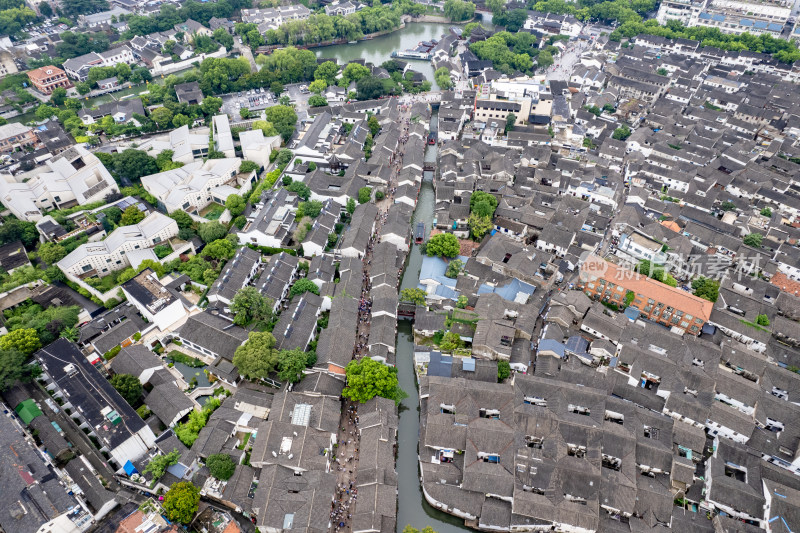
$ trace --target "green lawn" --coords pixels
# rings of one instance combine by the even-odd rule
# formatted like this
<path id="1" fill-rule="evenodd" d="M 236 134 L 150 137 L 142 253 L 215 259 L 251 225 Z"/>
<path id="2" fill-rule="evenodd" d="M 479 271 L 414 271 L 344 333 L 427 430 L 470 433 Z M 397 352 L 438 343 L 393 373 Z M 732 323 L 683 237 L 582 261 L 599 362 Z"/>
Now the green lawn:
<path id="1" fill-rule="evenodd" d="M 217 203 L 213 203 L 208 206 L 202 210 L 200 216 L 208 220 L 215 220 L 219 219 L 222 214 L 225 210 L 225 207 Z"/>

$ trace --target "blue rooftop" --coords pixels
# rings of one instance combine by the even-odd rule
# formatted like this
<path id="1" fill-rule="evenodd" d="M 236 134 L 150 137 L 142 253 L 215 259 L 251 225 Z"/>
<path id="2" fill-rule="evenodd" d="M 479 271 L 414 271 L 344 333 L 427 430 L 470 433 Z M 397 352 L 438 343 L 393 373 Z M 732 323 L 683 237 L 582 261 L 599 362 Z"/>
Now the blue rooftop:
<path id="1" fill-rule="evenodd" d="M 625 309 L 624 314 L 629 320 L 634 321 L 639 318 L 640 314 L 640 310 L 634 306 L 630 306 Z"/>
<path id="2" fill-rule="evenodd" d="M 430 353 L 430 361 L 427 368 L 427 376 L 451 377 L 453 357 L 445 355 L 435 351 Z"/>
<path id="3" fill-rule="evenodd" d="M 465 371 L 470 371 L 474 372 L 476 367 L 475 364 L 475 359 L 474 359 L 470 357 L 466 358 L 462 358 L 462 369 Z"/>
<path id="4" fill-rule="evenodd" d="M 526 283 L 514 278 L 510 282 L 503 286 L 493 286 L 486 284 L 482 284 L 477 291 L 478 295 L 490 293 L 495 293 L 499 295 L 504 299 L 508 301 L 514 301 L 520 292 L 529 296 L 533 294 L 535 290 L 534 286 Z"/>
<path id="5" fill-rule="evenodd" d="M 557 354 L 560 358 L 564 358 L 565 354 L 565 346 L 561 343 L 552 339 L 544 339 L 539 342 L 538 351 L 537 353 L 544 351 L 549 351 Z"/>
<path id="6" fill-rule="evenodd" d="M 704 12 L 703 12 L 699 14 L 699 19 L 705 20 L 709 20 L 712 18 L 711 14 Z"/>
<path id="7" fill-rule="evenodd" d="M 587 351 L 589 343 L 585 338 L 579 335 L 574 335 L 569 337 L 565 345 L 566 351 L 576 354 L 583 354 Z"/>
<path id="8" fill-rule="evenodd" d="M 725 20 L 725 16 L 721 14 L 714 14 L 711 19 L 717 22 L 722 22 Z"/>
<path id="9" fill-rule="evenodd" d="M 754 23 L 752 20 L 748 19 L 741 19 L 738 23 L 742 26 L 749 27 L 754 25 Z"/>

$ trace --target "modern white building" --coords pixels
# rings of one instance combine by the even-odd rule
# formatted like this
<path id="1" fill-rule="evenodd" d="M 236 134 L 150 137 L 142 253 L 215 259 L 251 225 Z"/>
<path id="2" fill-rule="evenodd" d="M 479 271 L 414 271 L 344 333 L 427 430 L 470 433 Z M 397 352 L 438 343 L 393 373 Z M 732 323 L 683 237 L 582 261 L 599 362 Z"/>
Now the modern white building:
<path id="1" fill-rule="evenodd" d="M 207 129 L 203 129 L 200 133 L 190 131 L 188 125 L 185 125 L 172 131 L 165 135 L 157 137 L 153 137 L 141 143 L 137 149 L 147 152 L 154 157 L 166 150 L 173 150 L 173 155 L 172 160 L 186 164 L 193 162 L 197 158 L 202 158 L 208 156 L 209 146 L 209 138 Z"/>
<path id="2" fill-rule="evenodd" d="M 240 133 L 240 141 L 244 159 L 256 163 L 262 167 L 266 167 L 269 162 L 269 157 L 272 151 L 280 149 L 281 143 L 281 136 L 275 136 L 265 137 L 262 130 L 257 129 L 250 131 L 245 131 Z"/>
<path id="3" fill-rule="evenodd" d="M 98 158 L 81 146 L 76 145 L 47 161 L 46 166 L 27 173 L 14 176 L 0 173 L 0 200 L 18 219 L 35 222 L 43 217 L 42 211 L 69 207 L 99 201 L 111 192 L 119 192 L 116 182 Z"/>
<path id="4" fill-rule="evenodd" d="M 68 276 L 83 278 L 94 276 L 104 276 L 112 271 L 121 270 L 131 265 L 133 261 L 128 254 L 134 253 L 139 250 L 147 250 L 176 236 L 179 230 L 177 223 L 173 219 L 158 212 L 152 212 L 138 224 L 117 228 L 104 241 L 83 244 L 58 262 L 59 268 Z"/>
<path id="5" fill-rule="evenodd" d="M 229 121 L 226 114 L 214 116 L 212 120 L 213 136 L 216 150 L 223 153 L 226 157 L 231 158 L 235 157 L 235 149 Z"/>
<path id="6" fill-rule="evenodd" d="M 200 161 L 193 162 L 182 167 L 143 177 L 141 181 L 144 188 L 151 194 L 156 197 L 168 212 L 179 210 L 198 213 L 213 201 L 223 205 L 230 194 L 240 194 L 240 187 L 246 185 L 245 190 L 249 190 L 253 176 L 240 184 L 237 177 L 242 160 L 235 157 L 223 159 L 210 159 L 204 163 Z"/>

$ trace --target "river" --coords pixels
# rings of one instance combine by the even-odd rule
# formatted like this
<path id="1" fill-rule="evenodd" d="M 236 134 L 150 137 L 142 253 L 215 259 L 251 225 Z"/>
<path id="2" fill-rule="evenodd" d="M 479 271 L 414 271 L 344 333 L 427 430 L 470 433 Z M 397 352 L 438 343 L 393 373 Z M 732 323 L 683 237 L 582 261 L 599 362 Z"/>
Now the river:
<path id="1" fill-rule="evenodd" d="M 438 533 L 461 533 L 468 529 L 463 524 L 463 520 L 431 507 L 423 497 L 419 477 L 418 448 L 420 423 L 418 392 L 413 361 L 414 348 L 412 323 L 401 319 L 398 323 L 397 352 L 397 362 L 399 385 L 409 396 L 401 402 L 399 418 L 397 469 L 398 477 L 398 499 L 397 532 L 401 533 L 404 527 L 409 524 L 420 531 L 428 525 Z M 426 171 L 414 213 L 411 227 L 415 227 L 416 222 L 424 221 L 427 233 L 431 230 L 433 220 L 435 201 L 432 183 L 432 173 Z M 417 287 L 422 263 L 420 246 L 412 245 L 401 283 L 401 289 Z M 437 147 L 428 145 L 426 150 L 425 162 L 435 161 Z M 431 120 L 434 131 L 438 115 L 434 113 Z"/>
<path id="2" fill-rule="evenodd" d="M 390 59 L 392 52 L 413 48 L 421 41 L 439 40 L 448 30 L 451 24 L 424 22 L 408 22 L 404 28 L 382 36 L 352 44 L 345 44 L 323 47 L 314 49 L 317 57 L 338 59 L 340 66 L 357 59 L 363 59 L 377 66 Z M 433 82 L 433 70 L 430 61 L 402 59 L 411 63 L 411 68 L 422 73 L 426 80 Z"/>

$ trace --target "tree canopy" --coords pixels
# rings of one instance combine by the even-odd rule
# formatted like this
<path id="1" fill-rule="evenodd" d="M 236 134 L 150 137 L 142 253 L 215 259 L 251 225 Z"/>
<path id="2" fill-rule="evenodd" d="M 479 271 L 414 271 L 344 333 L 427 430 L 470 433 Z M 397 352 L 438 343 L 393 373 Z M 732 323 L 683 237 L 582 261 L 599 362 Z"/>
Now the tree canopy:
<path id="1" fill-rule="evenodd" d="M 312 281 L 306 278 L 301 278 L 294 283 L 291 288 L 289 294 L 290 299 L 295 296 L 310 292 L 314 294 L 319 295 L 319 287 Z"/>
<path id="2" fill-rule="evenodd" d="M 382 397 L 393 400 L 397 403 L 404 397 L 404 393 L 399 387 L 396 368 L 387 366 L 368 357 L 357 360 L 353 360 L 346 366 L 347 385 L 342 392 L 342 396 L 356 402 L 365 403 L 376 396 Z"/>
<path id="3" fill-rule="evenodd" d="M 144 475 L 151 474 L 153 480 L 157 480 L 161 478 L 168 467 L 177 463 L 180 457 L 180 453 L 177 449 L 173 449 L 173 451 L 167 454 L 161 454 L 152 458 L 142 472 Z"/>
<path id="4" fill-rule="evenodd" d="M 400 301 L 409 302 L 415 303 L 417 305 L 424 306 L 426 302 L 426 298 L 427 294 L 424 289 L 416 288 L 407 288 L 401 290 L 399 297 Z"/>
<path id="5" fill-rule="evenodd" d="M 185 524 L 190 523 L 194 515 L 198 510 L 200 498 L 200 489 L 192 483 L 187 481 L 174 483 L 167 492 L 162 503 L 165 513 L 168 519 Z"/>
<path id="6" fill-rule="evenodd" d="M 206 461 L 206 464 L 212 476 L 220 480 L 226 481 L 231 478 L 235 471 L 236 465 L 228 454 L 222 453 L 210 455 Z"/>
<path id="7" fill-rule="evenodd" d="M 276 340 L 272 333 L 268 332 L 251 332 L 247 341 L 236 349 L 233 359 L 233 363 L 239 371 L 239 373 L 249 379 L 262 379 L 267 377 L 277 369 L 280 360 L 279 351 L 275 348 Z"/>
<path id="8" fill-rule="evenodd" d="M 111 385 L 116 389 L 129 405 L 134 406 L 140 401 L 143 389 L 142 385 L 137 377 L 129 374 L 115 374 L 110 381 Z"/>
<path id="9" fill-rule="evenodd" d="M 253 325 L 263 328 L 272 320 L 274 314 L 273 309 L 273 301 L 269 298 L 265 296 L 255 287 L 248 286 L 241 289 L 236 293 L 230 305 L 230 309 L 234 316 L 234 323 L 241 326 L 246 326 Z"/>
<path id="10" fill-rule="evenodd" d="M 459 254 L 460 250 L 460 245 L 456 236 L 450 233 L 440 233 L 431 237 L 426 244 L 426 251 L 427 255 L 433 257 L 433 256 L 453 258 Z"/>

